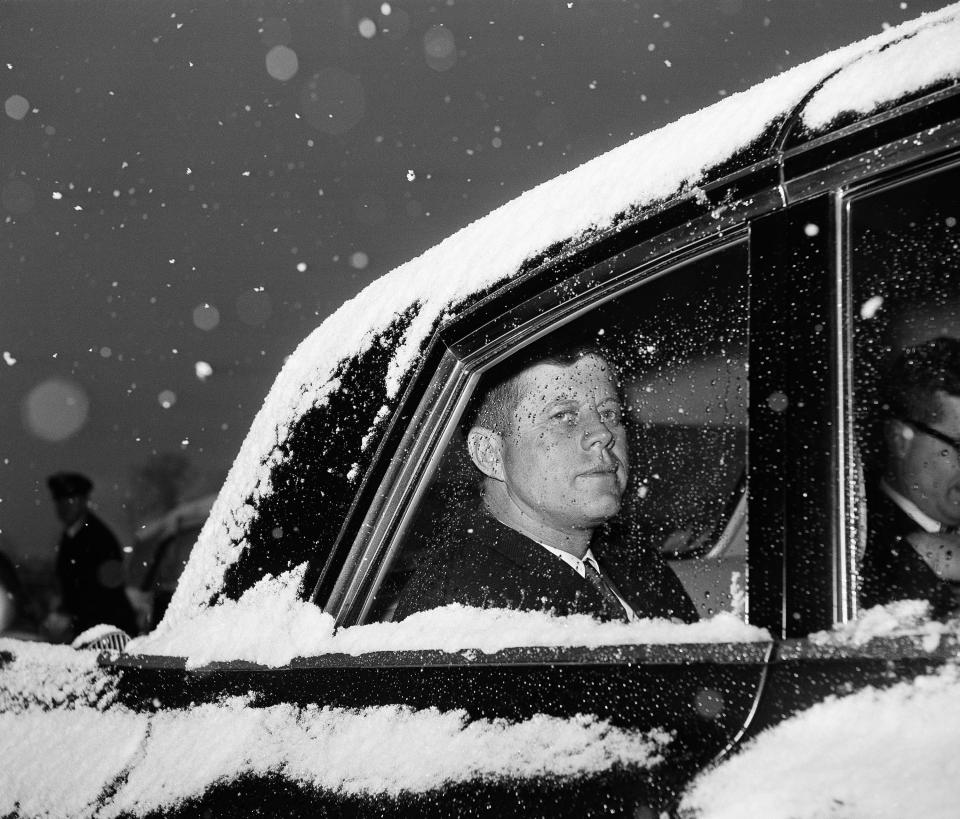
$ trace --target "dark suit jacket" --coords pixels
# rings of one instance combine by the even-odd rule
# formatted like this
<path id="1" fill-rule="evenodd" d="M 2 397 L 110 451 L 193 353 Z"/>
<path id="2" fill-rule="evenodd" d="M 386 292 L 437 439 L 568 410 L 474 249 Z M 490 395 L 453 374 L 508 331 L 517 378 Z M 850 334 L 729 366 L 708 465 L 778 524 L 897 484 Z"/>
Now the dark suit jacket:
<path id="1" fill-rule="evenodd" d="M 125 595 L 121 547 L 110 529 L 92 513 L 88 513 L 84 524 L 74 537 L 70 538 L 66 532 L 61 536 L 56 563 L 56 568 L 61 590 L 63 611 L 72 617 L 75 632 L 79 633 L 95 625 L 104 623 L 114 625 L 130 634 L 136 634 L 136 623 L 133 609 Z"/>
<path id="2" fill-rule="evenodd" d="M 867 544 L 860 573 L 861 577 L 860 602 L 865 608 L 904 599 L 924 599 L 931 602 L 932 616 L 939 618 L 947 617 L 956 607 L 950 583 L 939 578 L 906 539 L 910 534 L 924 531 L 883 492 L 878 489 L 868 494 L 867 517 L 868 529 Z"/>
<path id="3" fill-rule="evenodd" d="M 551 610 L 559 615 L 588 613 L 605 620 L 622 619 L 623 609 L 610 603 L 570 566 L 538 544 L 479 510 L 472 514 L 466 513 L 429 551 L 400 596 L 393 619 L 400 620 L 413 613 L 455 603 L 483 608 L 499 607 L 523 610 Z M 679 580 L 657 553 L 631 550 L 632 560 L 614 563 L 609 558 L 613 551 L 595 537 L 591 546 L 604 574 L 639 617 L 676 617 L 686 622 L 698 620 L 696 610 Z"/>

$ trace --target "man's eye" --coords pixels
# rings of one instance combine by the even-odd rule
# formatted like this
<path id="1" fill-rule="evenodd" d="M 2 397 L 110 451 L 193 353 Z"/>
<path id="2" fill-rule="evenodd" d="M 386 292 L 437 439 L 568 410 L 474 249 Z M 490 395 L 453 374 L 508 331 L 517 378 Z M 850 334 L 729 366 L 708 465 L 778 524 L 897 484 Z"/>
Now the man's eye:
<path id="1" fill-rule="evenodd" d="M 601 410 L 600 414 L 602 419 L 606 422 L 610 422 L 616 424 L 620 422 L 621 416 L 621 411 L 617 408 L 608 408 Z"/>
<path id="2" fill-rule="evenodd" d="M 577 414 L 575 410 L 561 410 L 554 413 L 551 417 L 556 420 L 566 423 L 576 423 L 577 418 Z"/>

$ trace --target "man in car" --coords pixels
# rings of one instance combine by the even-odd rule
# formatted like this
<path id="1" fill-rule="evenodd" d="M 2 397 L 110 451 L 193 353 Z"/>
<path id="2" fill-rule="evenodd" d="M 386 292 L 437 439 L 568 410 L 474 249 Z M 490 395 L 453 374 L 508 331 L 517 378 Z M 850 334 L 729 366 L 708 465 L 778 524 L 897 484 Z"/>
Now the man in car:
<path id="1" fill-rule="evenodd" d="M 467 449 L 481 480 L 481 502 L 476 510 L 457 510 L 458 519 L 420 566 L 400 596 L 394 619 L 454 602 L 472 606 L 552 611 L 559 614 L 589 613 L 601 619 L 626 621 L 644 617 L 662 617 L 694 622 L 697 612 L 676 576 L 654 550 L 614 543 L 608 525 L 618 514 L 628 478 L 627 442 L 615 372 L 603 355 L 593 349 L 579 349 L 564 355 L 521 360 L 481 393 L 468 424 Z"/>
<path id="2" fill-rule="evenodd" d="M 887 461 L 881 480 L 867 498 L 868 536 L 862 569 L 861 603 L 867 607 L 902 599 L 924 599 L 930 601 L 933 616 L 941 618 L 958 609 L 960 572 L 960 537 L 956 534 L 960 521 L 960 339 L 939 337 L 904 351 L 896 360 L 886 377 L 883 430 Z"/>

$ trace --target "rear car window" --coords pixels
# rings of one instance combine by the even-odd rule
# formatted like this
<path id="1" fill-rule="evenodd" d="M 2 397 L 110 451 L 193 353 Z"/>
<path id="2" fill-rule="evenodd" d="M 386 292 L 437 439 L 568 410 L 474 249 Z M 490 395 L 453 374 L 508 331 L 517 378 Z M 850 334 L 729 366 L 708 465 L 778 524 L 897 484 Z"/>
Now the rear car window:
<path id="1" fill-rule="evenodd" d="M 860 602 L 864 607 L 906 598 L 928 600 L 936 617 L 956 611 L 960 584 L 960 463 L 960 271 L 957 266 L 960 210 L 955 192 L 960 184 L 960 169 L 952 167 L 893 185 L 854 201 L 850 206 L 856 442 L 861 471 L 860 507 L 863 515 L 859 546 Z"/>

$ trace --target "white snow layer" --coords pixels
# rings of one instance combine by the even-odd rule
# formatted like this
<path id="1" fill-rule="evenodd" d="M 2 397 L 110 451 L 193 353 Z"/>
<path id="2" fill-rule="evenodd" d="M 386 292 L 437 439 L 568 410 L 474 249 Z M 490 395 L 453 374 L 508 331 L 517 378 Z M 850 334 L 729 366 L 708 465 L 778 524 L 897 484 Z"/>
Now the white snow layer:
<path id="1" fill-rule="evenodd" d="M 930 620 L 930 602 L 923 600 L 902 600 L 868 609 L 860 613 L 856 619 L 830 630 L 810 634 L 808 640 L 816 645 L 831 646 L 863 646 L 874 638 L 908 637 L 919 638 L 923 649 L 929 652 L 935 651 L 945 635 L 960 638 L 960 620 L 955 619 L 945 622 Z"/>
<path id="2" fill-rule="evenodd" d="M 618 729 L 592 716 L 557 717 L 538 715 L 516 724 L 500 720 L 469 720 L 465 712 L 390 706 L 355 710 L 285 705 L 256 708 L 240 697 L 218 703 L 148 715 L 117 708 L 105 713 L 87 708 L 74 711 L 34 711 L 14 717 L 0 713 L 0 815 L 67 817 L 141 815 L 149 811 L 170 808 L 220 782 L 228 782 L 245 774 L 282 776 L 305 787 L 347 794 L 389 794 L 433 790 L 446 783 L 491 777 L 578 776 L 617 766 L 652 767 L 671 738 L 660 730 L 645 734 Z"/>
<path id="3" fill-rule="evenodd" d="M 682 801 L 683 815 L 705 819 L 739 819 L 752 816 L 767 819 L 824 819 L 831 816 L 852 819 L 954 819 L 960 812 L 960 755 L 957 751 L 960 734 L 960 674 L 956 665 L 948 665 L 938 672 L 882 690 L 867 688 L 843 698 L 830 698 L 761 734 L 740 753 L 698 778 Z"/>
<path id="4" fill-rule="evenodd" d="M 933 22 L 913 35 L 884 49 L 882 45 L 872 49 L 825 83 L 803 109 L 803 122 L 809 128 L 818 129 L 827 125 L 841 112 L 849 111 L 864 114 L 918 89 L 924 88 L 944 79 L 960 78 L 960 60 L 958 56 L 960 37 L 960 20 L 941 17 L 938 22 Z"/>
<path id="5" fill-rule="evenodd" d="M 185 623 L 198 615 L 219 588 L 225 571 L 244 549 L 247 526 L 255 514 L 253 503 L 271 492 L 270 470 L 282 457 L 280 447 L 295 420 L 311 407 L 325 403 L 338 385 L 332 374 L 340 361 L 359 355 L 410 305 L 421 304 L 389 368 L 386 393 L 393 398 L 404 373 L 414 366 L 421 346 L 436 323 L 465 297 L 513 277 L 524 263 L 558 242 L 611 227 L 617 214 L 693 191 L 705 172 L 755 140 L 774 121 L 797 106 L 810 89 L 834 74 L 819 95 L 814 121 L 824 122 L 852 106 L 872 105 L 945 76 L 954 76 L 960 63 L 958 5 L 954 5 L 813 60 L 632 141 L 531 190 L 369 285 L 322 323 L 287 360 L 254 421 L 200 535 L 165 618 L 172 623 Z M 343 440 L 342 445 L 360 454 L 362 441 Z M 893 48 L 881 51 L 885 45 L 909 36 Z M 863 89 L 869 79 L 870 95 Z"/>
<path id="6" fill-rule="evenodd" d="M 14 659 L 7 662 L 0 660 L 0 713 L 10 714 L 35 706 L 47 708 L 67 708 L 85 706 L 106 707 L 113 699 L 115 694 L 112 678 L 97 665 L 97 651 L 76 651 L 68 646 L 0 638 L 0 653 L 11 653 Z M 1 753 L 0 760 L 6 759 Z"/>
<path id="7" fill-rule="evenodd" d="M 198 612 L 188 622 L 164 622 L 152 633 L 129 642 L 124 652 L 129 654 L 183 656 L 189 669 L 219 661 L 244 660 L 274 667 L 296 658 L 335 653 L 357 655 L 379 651 L 436 650 L 450 652 L 469 650 L 493 653 L 505 648 L 524 646 L 587 647 L 618 645 L 770 641 L 768 631 L 746 624 L 732 612 L 722 612 L 709 619 L 692 624 L 679 624 L 664 620 L 641 620 L 633 623 L 601 622 L 588 615 L 554 616 L 544 612 L 525 612 L 502 609 L 478 609 L 455 604 L 413 615 L 398 623 L 378 623 L 335 630 L 333 618 L 302 598 L 299 592 L 304 566 L 276 579 L 266 577 L 236 601 L 227 600 Z"/>

